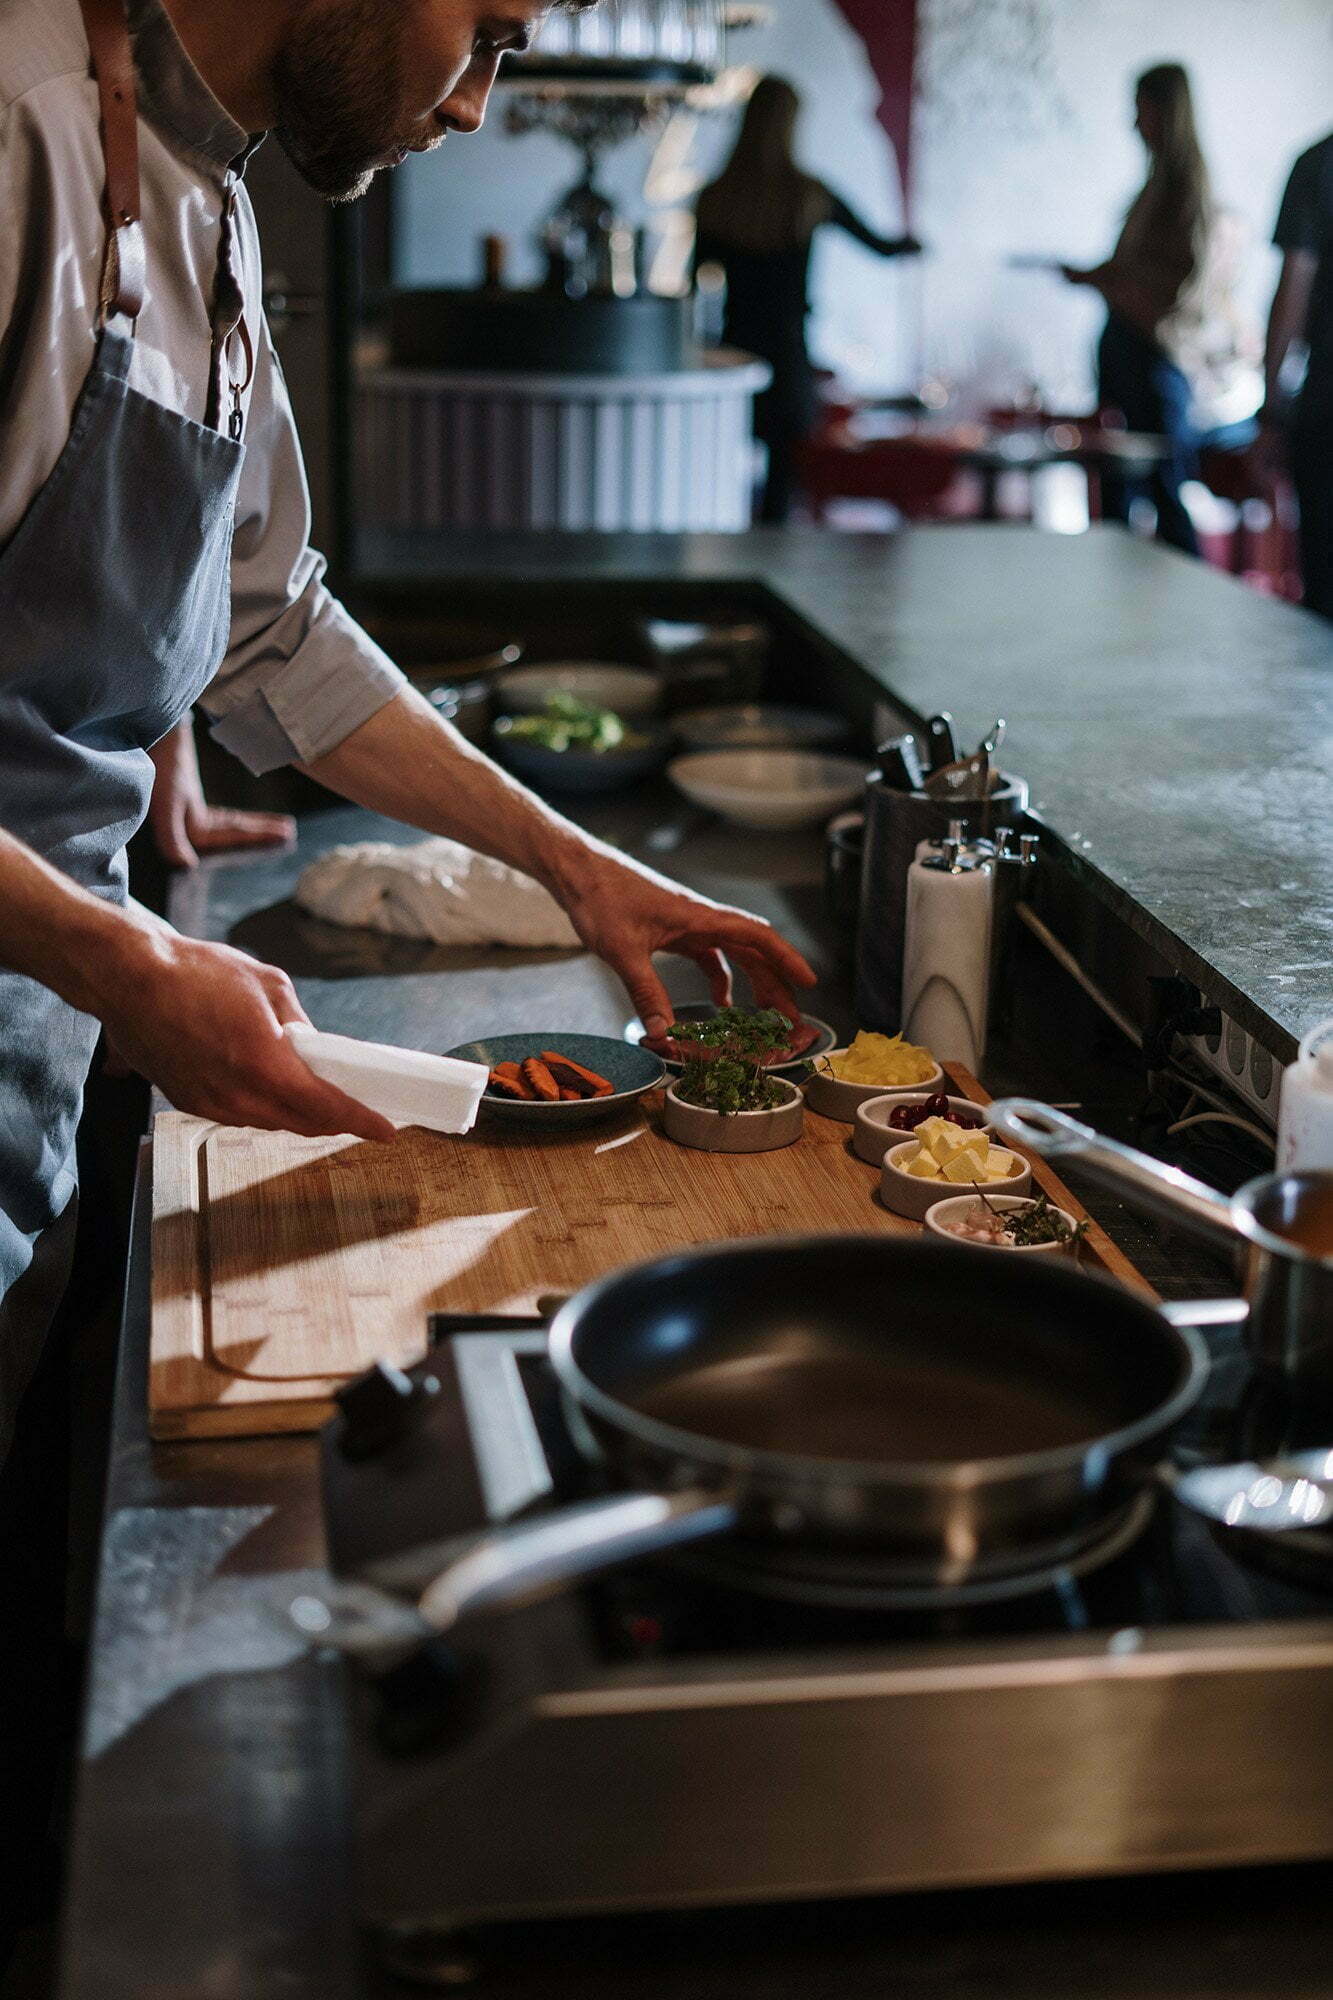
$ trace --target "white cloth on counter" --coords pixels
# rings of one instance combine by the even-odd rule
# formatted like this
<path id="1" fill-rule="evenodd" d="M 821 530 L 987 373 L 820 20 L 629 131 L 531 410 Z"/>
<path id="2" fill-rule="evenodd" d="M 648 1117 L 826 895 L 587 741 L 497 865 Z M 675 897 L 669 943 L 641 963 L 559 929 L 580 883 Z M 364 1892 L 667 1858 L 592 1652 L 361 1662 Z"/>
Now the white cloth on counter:
<path id="1" fill-rule="evenodd" d="M 575 948 L 580 941 L 567 915 L 546 889 L 522 872 L 447 838 L 430 838 L 404 847 L 376 841 L 332 848 L 301 873 L 294 898 L 303 909 L 328 921 L 451 946 L 499 945 L 519 949 Z"/>

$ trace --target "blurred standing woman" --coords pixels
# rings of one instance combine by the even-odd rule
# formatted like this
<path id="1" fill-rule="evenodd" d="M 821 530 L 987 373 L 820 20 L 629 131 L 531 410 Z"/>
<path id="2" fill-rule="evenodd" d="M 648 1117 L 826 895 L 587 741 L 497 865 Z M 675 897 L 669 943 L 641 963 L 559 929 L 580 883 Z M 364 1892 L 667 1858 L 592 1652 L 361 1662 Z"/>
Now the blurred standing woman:
<path id="1" fill-rule="evenodd" d="M 769 75 L 760 80 L 749 101 L 732 155 L 719 178 L 703 190 L 698 200 L 696 263 L 721 265 L 728 281 L 724 341 L 769 362 L 774 380 L 756 408 L 756 433 L 769 449 L 769 467 L 759 517 L 767 523 L 787 520 L 793 496 L 795 447 L 814 425 L 817 412 L 815 376 L 806 341 L 810 262 L 816 231 L 825 224 L 835 224 L 881 257 L 917 254 L 922 246 L 911 236 L 883 237 L 861 220 L 837 195 L 798 166 L 793 151 L 801 99 L 786 80 Z"/>
<path id="2" fill-rule="evenodd" d="M 1098 349 L 1098 402 L 1121 411 L 1130 429 L 1164 435 L 1170 450 L 1151 481 L 1159 539 L 1197 555 L 1196 534 L 1179 492 L 1183 481 L 1193 475 L 1200 431 L 1212 428 L 1212 407 L 1223 393 L 1227 376 L 1244 366 L 1226 259 L 1220 252 L 1217 218 L 1197 131 L 1188 75 L 1178 63 L 1150 67 L 1137 80 L 1135 125 L 1151 160 L 1146 182 L 1130 208 L 1110 260 L 1090 270 L 1061 266 L 1069 282 L 1093 287 L 1104 296 L 1110 312 Z M 1105 512 L 1126 520 L 1133 491 L 1124 481 L 1105 479 L 1103 493 Z"/>

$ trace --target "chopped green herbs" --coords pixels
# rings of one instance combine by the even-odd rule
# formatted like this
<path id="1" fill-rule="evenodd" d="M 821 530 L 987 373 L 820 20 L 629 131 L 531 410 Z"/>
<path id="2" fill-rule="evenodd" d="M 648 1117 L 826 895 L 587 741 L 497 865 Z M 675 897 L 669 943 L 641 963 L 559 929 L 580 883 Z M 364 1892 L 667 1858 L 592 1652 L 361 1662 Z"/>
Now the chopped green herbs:
<path id="1" fill-rule="evenodd" d="M 727 1007 L 704 1021 L 674 1023 L 669 1031 L 684 1066 L 684 1076 L 677 1093 L 688 1102 L 724 1115 L 771 1108 L 785 1097 L 780 1081 L 765 1074 L 765 1061 L 789 1044 L 793 1025 L 776 1009 L 750 1011 Z"/>

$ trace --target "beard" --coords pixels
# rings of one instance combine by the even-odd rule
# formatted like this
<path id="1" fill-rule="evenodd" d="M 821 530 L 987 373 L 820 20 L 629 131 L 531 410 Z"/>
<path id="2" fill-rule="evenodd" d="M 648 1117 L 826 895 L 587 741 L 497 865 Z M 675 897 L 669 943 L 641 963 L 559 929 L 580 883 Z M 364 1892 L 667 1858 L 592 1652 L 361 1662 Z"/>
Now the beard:
<path id="1" fill-rule="evenodd" d="M 273 134 L 306 181 L 329 201 L 346 202 L 362 196 L 388 155 L 413 143 L 403 136 L 405 75 L 405 7 L 380 0 L 307 0 L 294 17 L 278 51 L 273 78 L 276 111 Z"/>

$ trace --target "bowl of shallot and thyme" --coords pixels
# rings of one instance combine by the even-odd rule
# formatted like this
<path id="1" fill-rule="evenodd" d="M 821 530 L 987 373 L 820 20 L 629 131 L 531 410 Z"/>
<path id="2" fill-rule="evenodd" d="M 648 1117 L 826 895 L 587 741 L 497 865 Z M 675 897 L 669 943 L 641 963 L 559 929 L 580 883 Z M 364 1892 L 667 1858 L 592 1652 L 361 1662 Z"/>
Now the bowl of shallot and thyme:
<path id="1" fill-rule="evenodd" d="M 1007 1251 L 1078 1254 L 1089 1225 L 1057 1206 L 1040 1190 L 1032 1199 L 977 1191 L 942 1200 L 929 1209 L 924 1217 L 926 1232 L 969 1246 Z"/>

